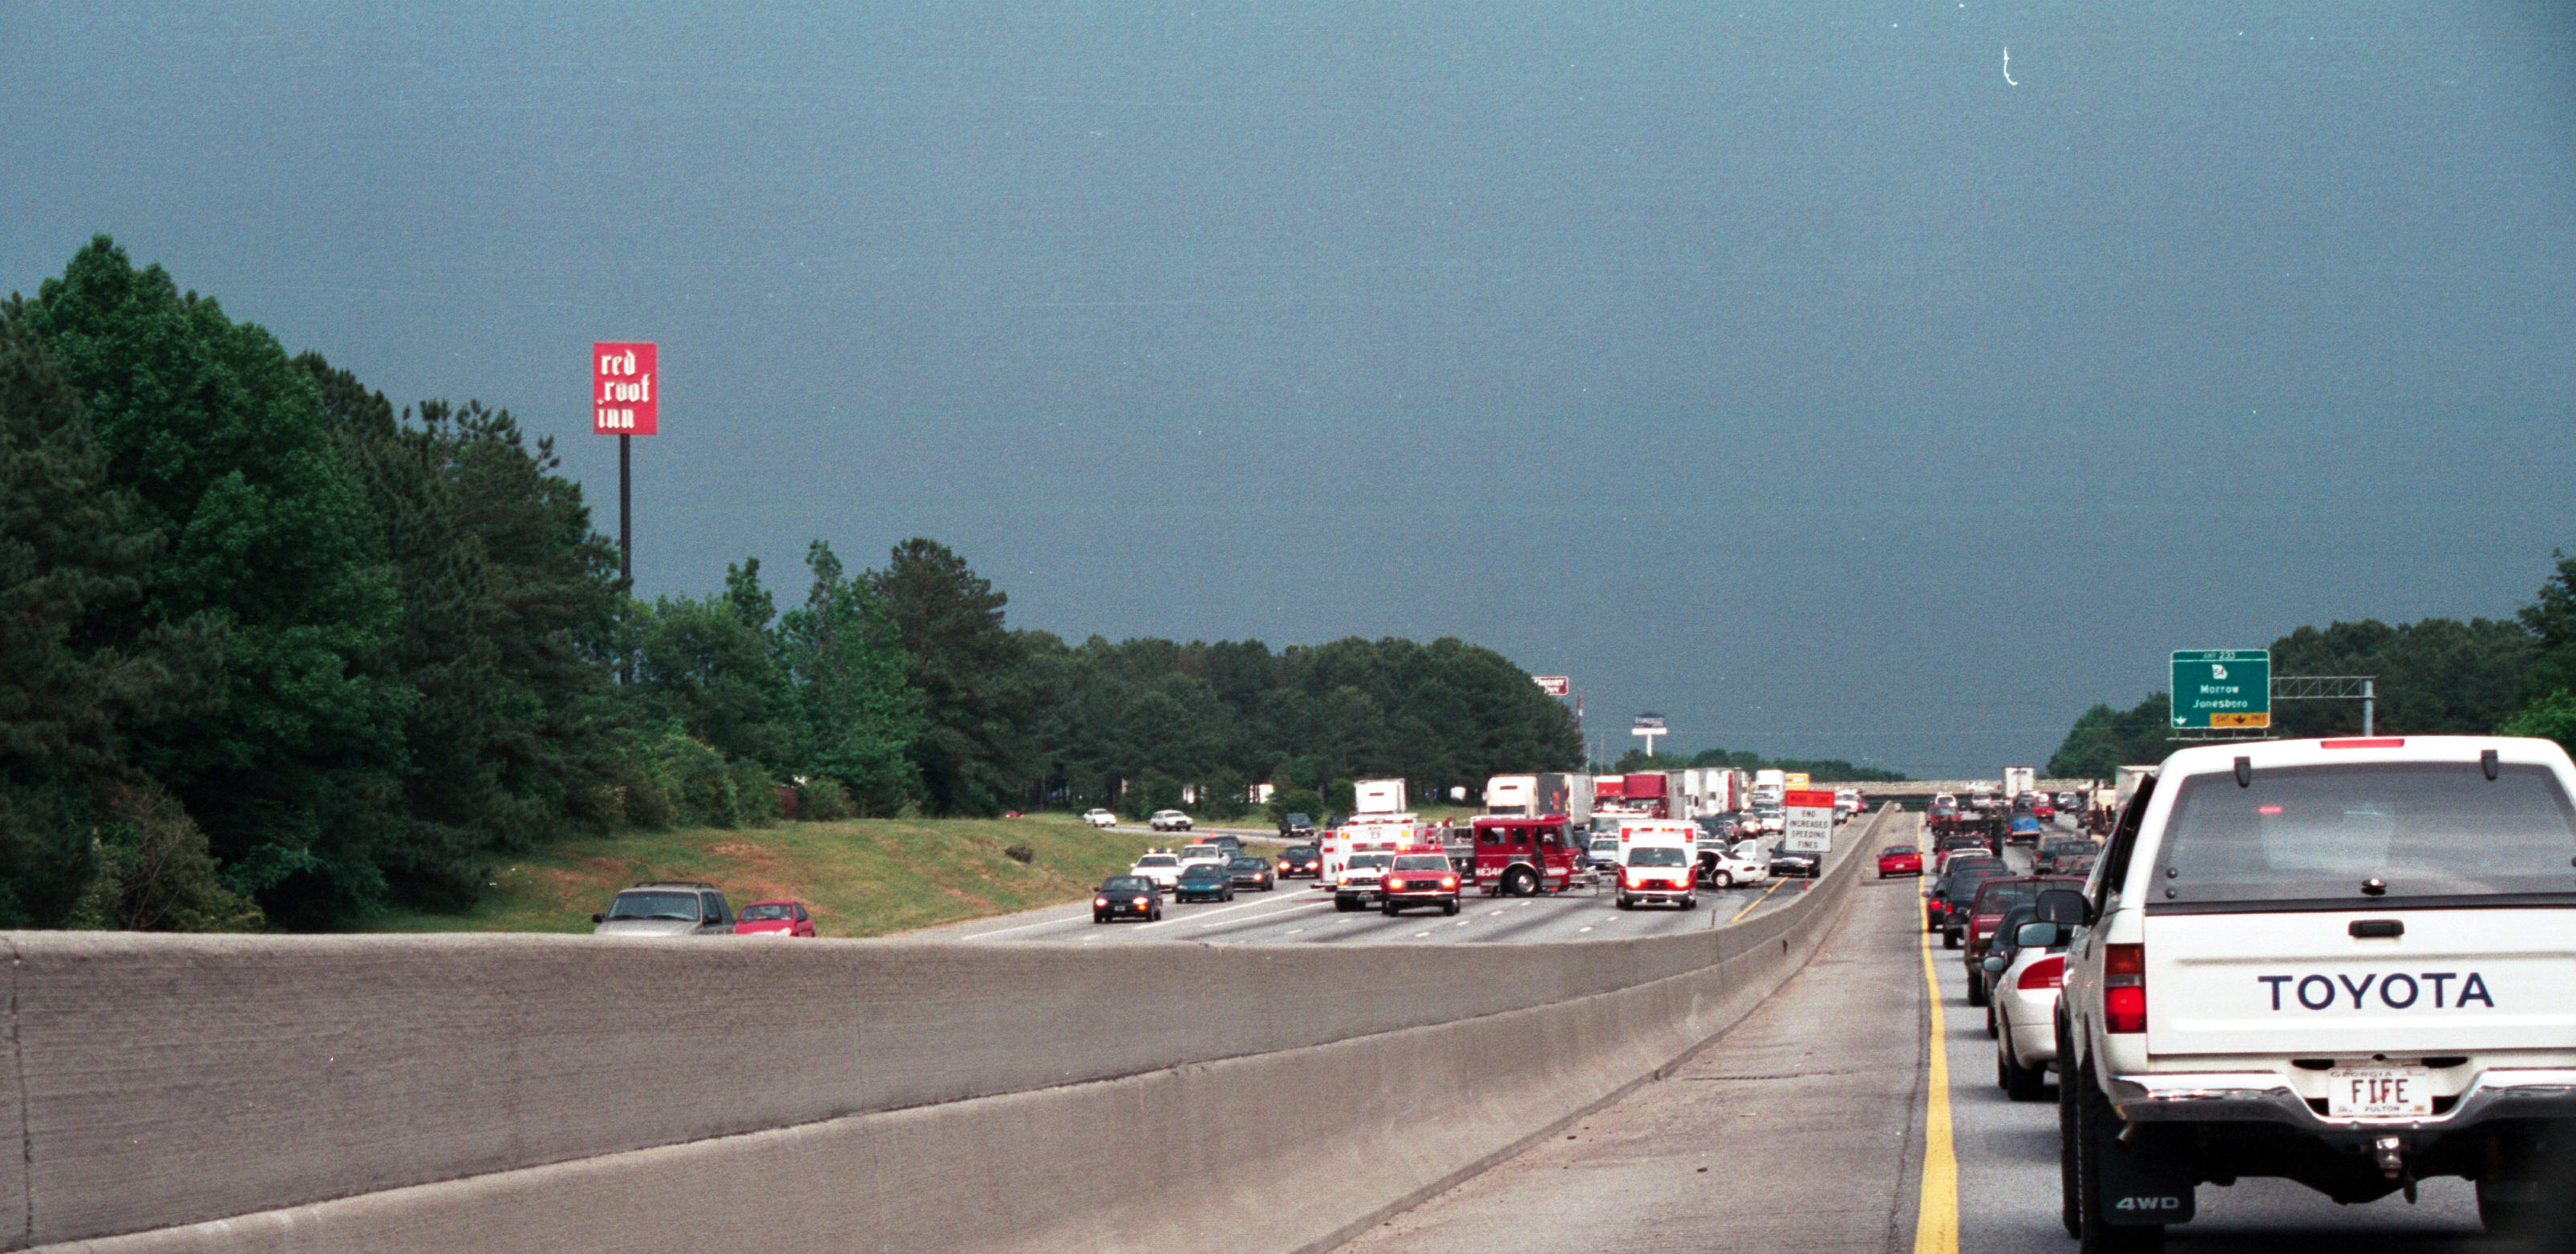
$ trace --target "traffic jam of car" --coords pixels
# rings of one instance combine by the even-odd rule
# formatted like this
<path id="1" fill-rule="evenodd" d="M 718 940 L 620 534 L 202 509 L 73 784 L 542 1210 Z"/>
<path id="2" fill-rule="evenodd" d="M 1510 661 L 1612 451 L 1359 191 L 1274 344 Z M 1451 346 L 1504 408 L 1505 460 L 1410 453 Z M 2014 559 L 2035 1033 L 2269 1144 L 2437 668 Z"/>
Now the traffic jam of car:
<path id="1" fill-rule="evenodd" d="M 2011 1103 L 2053 1104 L 2057 1224 L 2087 1252 L 2149 1254 L 2202 1229 L 2203 1207 L 2225 1207 L 2216 1229 L 2242 1237 L 2252 1204 L 2297 1223 L 2299 1192 L 2354 1208 L 2399 1195 L 2521 1248 L 2567 1249 L 2576 1102 L 2576 931 L 2576 763 L 2550 739 L 2438 735 L 2230 741 L 2183 746 L 2155 766 L 2123 767 L 2108 796 L 2050 796 L 2029 786 L 1931 798 L 1921 828 L 1932 855 L 1892 842 L 1878 852 L 1881 876 L 1925 874 L 1923 927 L 1959 955 L 1958 999 L 1983 1012 L 1996 1086 Z M 2247 1188 L 2256 1177 L 2305 1187 L 2290 1195 Z M 1986 1115 L 1985 1136 L 2025 1125 Z"/>
<path id="2" fill-rule="evenodd" d="M 1427 820 L 1406 806 L 1404 780 L 1360 781 L 1355 787 L 1358 809 L 1317 822 L 1303 812 L 1282 815 L 1275 839 L 1286 842 L 1254 878 L 1244 875 L 1253 860 L 1237 855 L 1232 889 L 1267 891 L 1290 879 L 1309 879 L 1339 913 L 1374 911 L 1391 917 L 1418 908 L 1455 916 L 1468 897 L 1553 898 L 1571 893 L 1596 895 L 1619 909 L 1697 909 L 1708 894 L 1741 889 L 1774 890 L 1783 879 L 1817 876 L 1833 827 L 1860 815 L 1866 802 L 1857 790 L 1811 791 L 1802 776 L 1712 769 L 1603 776 L 1561 775 L 1498 776 L 1488 782 L 1484 814 Z M 1211 876 L 1192 886 L 1189 868 L 1219 855 L 1205 844 L 1148 849 L 1125 874 L 1153 881 L 1165 901 L 1226 901 L 1233 896 Z M 1186 830 L 1187 815 L 1157 815 L 1164 830 Z M 1791 813 L 1813 816 L 1795 839 L 1788 832 Z"/>

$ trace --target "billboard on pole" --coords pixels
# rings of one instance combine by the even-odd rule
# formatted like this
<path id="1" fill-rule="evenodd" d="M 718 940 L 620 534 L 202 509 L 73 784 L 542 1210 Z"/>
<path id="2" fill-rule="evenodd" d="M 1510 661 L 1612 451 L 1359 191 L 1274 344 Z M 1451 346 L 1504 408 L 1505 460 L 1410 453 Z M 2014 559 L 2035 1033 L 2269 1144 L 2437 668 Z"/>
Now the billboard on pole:
<path id="1" fill-rule="evenodd" d="M 592 358 L 594 369 L 594 434 L 657 435 L 657 345 L 645 342 L 594 342 Z"/>
<path id="2" fill-rule="evenodd" d="M 1537 686 L 1549 696 L 1562 697 L 1570 694 L 1570 676 L 1533 676 Z"/>

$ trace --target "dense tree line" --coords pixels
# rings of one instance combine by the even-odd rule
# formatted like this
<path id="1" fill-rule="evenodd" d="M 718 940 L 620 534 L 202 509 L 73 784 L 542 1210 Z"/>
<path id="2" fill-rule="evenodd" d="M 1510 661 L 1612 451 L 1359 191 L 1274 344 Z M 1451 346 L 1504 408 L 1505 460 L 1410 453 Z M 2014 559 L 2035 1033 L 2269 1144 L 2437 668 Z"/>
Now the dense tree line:
<path id="1" fill-rule="evenodd" d="M 2576 560 L 2563 556 L 2536 601 L 2511 620 L 2431 618 L 2394 626 L 2374 620 L 2297 628 L 2269 645 L 2274 676 L 2375 676 L 2374 730 L 2395 734 L 2534 734 L 2576 742 L 2576 648 Z M 2169 694 L 2157 692 L 2127 711 L 2099 703 L 2080 715 L 2046 769 L 2052 777 L 2108 779 L 2117 765 L 2157 763 L 2174 750 Z M 2287 738 L 2358 734 L 2363 713 L 2358 700 L 2274 700 L 2271 735 Z"/>
<path id="2" fill-rule="evenodd" d="M 804 600 L 782 611 L 748 559 L 710 596 L 635 601 L 547 438 L 530 441 L 507 411 L 431 400 L 404 410 L 315 354 L 298 355 L 100 237 L 30 298 L 0 304 L 0 781 L 0 927 L 343 927 L 388 901 L 449 908 L 471 903 L 497 858 L 571 831 L 775 821 L 787 787 L 800 813 L 984 815 L 1044 803 L 1168 804 L 1186 791 L 1222 812 L 1257 778 L 1324 788 L 1356 776 L 1405 775 L 1432 789 L 1576 759 L 1571 719 L 1499 655 L 1458 642 L 1344 641 L 1309 649 L 1149 640 L 1075 645 L 1005 625 L 1006 596 L 934 540 L 905 540 L 878 570 L 851 572 L 825 543 L 810 547 Z"/>
<path id="3" fill-rule="evenodd" d="M 1576 769 L 1581 761 L 1580 736 L 1568 707 L 1538 689 L 1527 673 L 1492 651 L 1445 636 L 1426 645 L 1403 639 L 1349 639 L 1273 651 L 1261 641 L 1187 642 L 1137 638 L 1114 644 L 1096 636 L 1074 646 L 1043 632 L 1020 637 L 1036 680 L 1058 697 L 1029 739 L 1035 755 L 1032 796 L 1146 811 L 1184 800 L 1219 818 L 1242 813 L 1249 784 L 1262 781 L 1313 798 L 1312 809 L 1346 808 L 1351 780 L 1404 777 L 1416 799 L 1446 798 L 1455 787 L 1479 790 L 1493 774 Z"/>

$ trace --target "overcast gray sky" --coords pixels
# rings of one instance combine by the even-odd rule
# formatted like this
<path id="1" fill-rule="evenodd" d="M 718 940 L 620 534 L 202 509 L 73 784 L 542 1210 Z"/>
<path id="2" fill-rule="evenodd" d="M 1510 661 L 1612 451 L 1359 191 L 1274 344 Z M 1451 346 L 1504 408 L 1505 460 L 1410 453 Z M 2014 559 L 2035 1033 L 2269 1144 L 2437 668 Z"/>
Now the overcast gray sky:
<path id="1" fill-rule="evenodd" d="M 1664 4 L 1480 3 L 172 4 L 2 4 L 0 287 L 31 291 L 95 231 L 396 398 L 478 396 L 553 434 L 613 531 L 614 441 L 587 434 L 588 343 L 629 337 L 661 344 L 663 435 L 637 441 L 637 580 L 645 595 L 715 590 L 726 562 L 756 553 L 791 599 L 812 537 L 864 566 L 913 533 L 948 542 L 1011 595 L 1011 621 L 1060 633 L 1315 642 L 1346 635 L 1462 636 L 1579 683 L 1596 730 L 1659 709 L 1678 744 L 1840 756 L 1926 774 L 2043 760 L 2083 706 L 2158 689 L 2169 649 L 2258 646 L 2302 622 L 2507 614 L 2537 587 L 2571 528 L 2570 364 L 2576 354 L 2576 46 L 2561 6 L 2480 3 L 2062 4 L 1871 0 Z"/>

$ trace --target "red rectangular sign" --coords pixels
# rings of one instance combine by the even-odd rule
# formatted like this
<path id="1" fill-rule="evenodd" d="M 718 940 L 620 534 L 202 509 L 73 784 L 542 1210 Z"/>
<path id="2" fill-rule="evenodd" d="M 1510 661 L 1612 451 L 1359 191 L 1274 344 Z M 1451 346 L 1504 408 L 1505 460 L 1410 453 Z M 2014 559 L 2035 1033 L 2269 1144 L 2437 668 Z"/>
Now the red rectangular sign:
<path id="1" fill-rule="evenodd" d="M 592 392 L 595 434 L 657 435 L 658 380 L 655 344 L 635 342 L 596 342 L 593 347 L 594 386 Z"/>
<path id="2" fill-rule="evenodd" d="M 1533 676 L 1537 686 L 1547 695 L 1561 697 L 1570 694 L 1570 678 L 1563 676 Z"/>
<path id="3" fill-rule="evenodd" d="M 1783 793 L 1783 808 L 1811 808 L 1832 809 L 1835 805 L 1835 794 L 1829 790 L 1788 790 Z"/>

